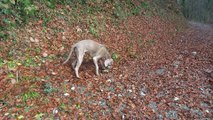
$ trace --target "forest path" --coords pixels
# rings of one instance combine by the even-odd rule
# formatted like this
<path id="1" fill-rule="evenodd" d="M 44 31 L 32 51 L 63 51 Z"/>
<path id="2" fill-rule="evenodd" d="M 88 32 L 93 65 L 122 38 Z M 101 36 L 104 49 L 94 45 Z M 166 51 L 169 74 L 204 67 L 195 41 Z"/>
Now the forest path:
<path id="1" fill-rule="evenodd" d="M 185 31 L 180 33 L 173 38 L 167 41 L 162 42 L 156 45 L 157 50 L 151 50 L 151 52 L 145 53 L 147 52 L 142 53 L 143 58 L 148 58 L 148 60 L 144 60 L 135 64 L 131 64 L 132 68 L 136 68 L 129 79 L 133 83 L 139 88 L 140 86 L 140 94 L 142 98 L 143 103 L 138 102 L 137 105 L 143 107 L 148 103 L 148 108 L 152 109 L 151 116 L 146 118 L 153 119 L 165 119 L 165 117 L 168 119 L 205 119 L 210 120 L 213 116 L 212 112 L 213 110 L 210 106 L 213 105 L 213 42 L 213 29 L 211 26 L 193 22 L 189 22 L 189 27 Z M 157 54 L 157 57 L 153 57 L 153 53 Z M 126 74 L 132 74 L 129 70 Z"/>

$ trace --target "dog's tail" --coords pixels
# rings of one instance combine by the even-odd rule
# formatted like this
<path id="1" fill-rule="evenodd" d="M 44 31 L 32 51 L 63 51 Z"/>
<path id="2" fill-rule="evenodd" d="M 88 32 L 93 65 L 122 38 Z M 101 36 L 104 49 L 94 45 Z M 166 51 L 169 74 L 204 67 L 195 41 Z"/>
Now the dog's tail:
<path id="1" fill-rule="evenodd" d="M 72 47 L 69 54 L 67 59 L 62 63 L 65 64 L 69 61 L 69 60 L 71 57 L 73 51 L 75 47 L 76 46 L 72 46 Z"/>

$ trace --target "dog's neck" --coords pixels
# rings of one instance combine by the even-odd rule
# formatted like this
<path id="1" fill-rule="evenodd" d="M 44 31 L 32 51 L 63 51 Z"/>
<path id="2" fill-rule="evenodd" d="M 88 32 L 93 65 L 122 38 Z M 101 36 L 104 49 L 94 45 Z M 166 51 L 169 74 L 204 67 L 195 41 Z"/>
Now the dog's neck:
<path id="1" fill-rule="evenodd" d="M 106 51 L 106 55 L 105 53 L 103 57 L 106 61 L 106 59 L 111 59 L 111 57 L 108 51 L 107 51 L 105 46 L 103 45 L 99 46 L 102 48 L 99 48 L 105 51 Z"/>
<path id="2" fill-rule="evenodd" d="M 107 51 L 107 54 L 105 54 L 105 59 L 111 59 L 111 57 L 109 53 Z"/>

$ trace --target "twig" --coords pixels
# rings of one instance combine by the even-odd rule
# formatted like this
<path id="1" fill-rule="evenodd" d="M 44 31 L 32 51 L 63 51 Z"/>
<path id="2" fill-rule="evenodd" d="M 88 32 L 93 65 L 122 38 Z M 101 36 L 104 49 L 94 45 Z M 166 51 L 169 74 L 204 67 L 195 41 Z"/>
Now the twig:
<path id="1" fill-rule="evenodd" d="M 19 79 L 19 71 L 16 71 L 16 80 L 18 83 Z"/>

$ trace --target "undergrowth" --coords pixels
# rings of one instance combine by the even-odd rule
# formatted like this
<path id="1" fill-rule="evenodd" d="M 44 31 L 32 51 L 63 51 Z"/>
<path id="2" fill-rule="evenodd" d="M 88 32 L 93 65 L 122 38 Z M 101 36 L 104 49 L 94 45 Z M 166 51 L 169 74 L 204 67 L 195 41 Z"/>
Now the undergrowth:
<path id="1" fill-rule="evenodd" d="M 120 20 L 124 19 L 129 16 L 133 15 L 148 14 L 152 12 L 149 3 L 144 0 L 135 0 L 137 1 L 127 0 L 124 1 L 120 0 L 113 1 L 111 0 L 80 0 L 76 1 L 70 0 L 59 0 L 61 1 L 55 0 L 2 0 L 0 3 L 0 36 L 1 40 L 6 40 L 10 37 L 12 37 L 10 31 L 15 28 L 28 24 L 29 22 L 42 21 L 42 24 L 45 28 L 51 20 L 56 17 L 63 19 L 72 25 L 73 24 L 82 24 L 88 27 L 89 33 L 98 38 L 100 32 L 105 30 L 103 26 L 105 23 L 105 19 L 109 19 L 113 22 L 117 22 Z M 101 23 L 96 21 L 102 21 Z"/>

